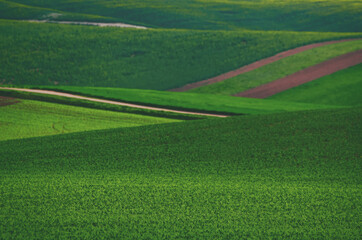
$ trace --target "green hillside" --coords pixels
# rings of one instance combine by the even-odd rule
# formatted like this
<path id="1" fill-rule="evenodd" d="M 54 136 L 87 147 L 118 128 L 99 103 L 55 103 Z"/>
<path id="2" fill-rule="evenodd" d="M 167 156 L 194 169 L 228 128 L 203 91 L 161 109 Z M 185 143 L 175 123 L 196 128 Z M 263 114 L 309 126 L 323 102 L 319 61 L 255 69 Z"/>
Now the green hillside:
<path id="1" fill-rule="evenodd" d="M 293 239 L 360 239 L 360 234 L 361 164 L 359 154 L 360 148 L 361 108 L 329 111 L 309 111 L 305 112 L 235 117 L 224 119 L 197 121 L 69 134 L 47 137 L 5 141 L 0 141 L 0 237 L 36 239 L 43 238 L 69 238 L 168 239 L 173 238 L 222 239 L 264 238 Z"/>
<path id="2" fill-rule="evenodd" d="M 2 11 L 0 18 L 43 18 L 44 15 L 40 15 L 36 12 L 27 13 L 29 8 L 38 7 L 45 8 L 57 12 L 61 11 L 65 14 L 59 17 L 66 19 L 75 19 L 70 14 L 92 14 L 102 18 L 109 17 L 108 21 L 116 21 L 136 23 L 166 28 L 209 29 L 227 30 L 231 29 L 280 30 L 339 32 L 352 32 L 361 31 L 362 13 L 362 2 L 354 0 L 296 0 L 279 1 L 271 0 L 247 0 L 241 1 L 219 0 L 126 0 L 119 1 L 107 0 L 54 0 L 50 1 L 38 0 L 19 0 L 1 1 L 7 4 L 20 3 L 26 5 L 26 9 L 16 10 L 25 14 L 19 16 L 12 14 L 6 14 L 10 10 Z M 90 16 L 89 21 L 95 21 L 94 17 Z"/>
<path id="3" fill-rule="evenodd" d="M 138 104 L 176 109 L 205 112 L 210 112 L 230 114 L 264 114 L 289 111 L 296 111 L 317 109 L 339 108 L 332 105 L 311 104 L 299 103 L 284 101 L 278 101 L 259 99 L 245 98 L 208 94 L 201 94 L 148 90 L 135 89 L 113 88 L 87 87 L 59 86 L 35 86 L 36 88 L 53 90 L 78 94 L 80 95 L 113 100 L 123 101 L 131 103 L 138 103 Z"/>
<path id="4" fill-rule="evenodd" d="M 58 10 L 41 7 L 32 6 L 15 2 L 14 1 L 0 0 L 0 18 L 5 19 L 16 19 L 21 20 L 21 19 L 56 20 L 70 20 L 104 22 L 108 22 L 113 19 L 108 17 L 104 17 L 88 14 L 81 14 L 69 12 L 58 11 Z"/>
<path id="5" fill-rule="evenodd" d="M 231 32 L 219 31 L 154 30 L 144 30 L 63 25 L 57 24 L 30 23 L 2 20 L 0 26 L 0 84 L 68 85 L 83 86 L 100 86 L 165 90 L 208 78 L 226 72 L 255 61 L 275 54 L 281 51 L 310 43 L 332 39 L 356 37 L 361 34 L 276 32 L 240 31 Z"/>
<path id="6" fill-rule="evenodd" d="M 362 88 L 362 64 L 343 70 L 308 83 L 299 86 L 280 93 L 268 98 L 271 99 L 292 102 L 298 102 L 311 103 L 326 104 L 347 106 L 362 105 L 362 99 L 361 90 Z"/>
<path id="7" fill-rule="evenodd" d="M 199 93 L 220 94 L 232 95 L 279 79 L 287 76 L 335 57 L 351 52 L 362 49 L 362 40 L 355 40 L 357 41 L 342 42 L 311 49 L 285 58 L 243 74 L 237 76 L 224 81 L 189 90 L 189 92 Z M 313 103 L 319 103 L 318 101 Z"/>
<path id="8" fill-rule="evenodd" d="M 113 128 L 126 127 L 132 127 L 144 125 L 165 123 L 177 121 L 165 118 L 161 118 L 109 111 L 100 110 L 50 103 L 37 101 L 25 100 L 15 104 L 6 106 L 1 106 L 1 102 L 5 100 L 0 98 L 0 141 L 3 140 L 33 137 L 50 135 L 84 131 Z"/>

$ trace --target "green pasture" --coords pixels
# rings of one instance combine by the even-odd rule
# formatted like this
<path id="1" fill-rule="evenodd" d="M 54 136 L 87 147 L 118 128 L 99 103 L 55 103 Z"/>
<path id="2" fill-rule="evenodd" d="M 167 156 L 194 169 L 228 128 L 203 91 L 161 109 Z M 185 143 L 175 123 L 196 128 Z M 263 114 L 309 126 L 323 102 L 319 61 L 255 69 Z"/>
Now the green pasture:
<path id="1" fill-rule="evenodd" d="M 93 239 L 106 238 L 129 239 L 346 239 L 360 239 L 361 199 L 361 161 L 360 154 L 361 108 L 325 110 L 237 117 L 146 126 L 85 132 L 18 140 L 0 141 L 0 239 L 52 239 L 56 238 Z"/>
<path id="2" fill-rule="evenodd" d="M 336 106 L 330 105 L 298 103 L 285 101 L 277 101 L 261 99 L 245 98 L 219 95 L 176 92 L 149 90 L 116 88 L 86 87 L 61 86 L 34 86 L 34 88 L 47 89 L 93 97 L 113 100 L 152 106 L 184 110 L 206 112 L 210 112 L 230 114 L 264 114 L 280 112 L 318 109 L 339 108 Z"/>
<path id="3" fill-rule="evenodd" d="M 65 20 L 86 21 L 103 22 L 107 22 L 112 21 L 112 18 L 88 14 L 83 14 L 68 12 L 58 11 L 58 10 L 41 7 L 26 5 L 27 4 L 18 3 L 14 1 L 0 0 L 0 18 L 3 19 L 31 20 L 59 20 L 57 21 Z"/>
<path id="4" fill-rule="evenodd" d="M 0 106 L 0 141 L 4 140 L 42 136 L 75 132 L 103 129 L 125 127 L 132 127 L 144 125 L 165 123 L 177 121 L 171 119 L 116 112 L 85 108 L 30 100 L 20 100 L 20 102 L 15 104 L 4 106 Z M 3 101 L 0 97 L 0 103 Z"/>
<path id="5" fill-rule="evenodd" d="M 199 93 L 220 94 L 232 95 L 270 82 L 287 76 L 335 57 L 351 52 L 362 49 L 362 40 L 356 40 L 354 41 L 342 42 L 311 49 L 285 58 L 243 74 L 231 78 L 224 81 L 189 90 L 189 92 Z"/>
<path id="6" fill-rule="evenodd" d="M 321 1 L 313 0 L 288 0 L 284 1 L 266 0 L 247 0 L 243 1 L 227 0 L 126 0 L 119 1 L 109 0 L 53 0 L 49 1 L 39 0 L 1 0 L 3 10 L 0 14 L 0 18 L 23 19 L 42 19 L 46 18 L 53 19 L 51 13 L 62 13 L 54 19 L 98 21 L 97 18 L 103 21 L 116 21 L 132 23 L 136 23 L 158 27 L 167 28 L 230 30 L 239 29 L 268 30 L 307 31 L 340 32 L 361 32 L 362 2 L 354 0 L 325 0 Z M 87 14 L 87 17 L 80 14 Z"/>
<path id="7" fill-rule="evenodd" d="M 271 99 L 292 102 L 315 103 L 321 104 L 342 105 L 348 106 L 361 105 L 362 103 L 362 96 L 361 92 L 362 86 L 362 64 L 360 64 L 355 66 L 335 73 L 285 91 L 268 98 Z"/>
<path id="8" fill-rule="evenodd" d="M 227 32 L 223 31 L 147 30 L 93 27 L 89 26 L 79 26 L 45 23 L 30 23 L 18 21 L 0 20 L 0 76 L 0 84 L 57 85 L 92 86 L 134 88 L 164 90 L 182 86 L 189 83 L 206 79 L 218 75 L 280 52 L 292 48 L 310 43 L 343 38 L 351 38 L 361 36 L 361 34 L 341 33 L 280 32 L 246 31 Z"/>

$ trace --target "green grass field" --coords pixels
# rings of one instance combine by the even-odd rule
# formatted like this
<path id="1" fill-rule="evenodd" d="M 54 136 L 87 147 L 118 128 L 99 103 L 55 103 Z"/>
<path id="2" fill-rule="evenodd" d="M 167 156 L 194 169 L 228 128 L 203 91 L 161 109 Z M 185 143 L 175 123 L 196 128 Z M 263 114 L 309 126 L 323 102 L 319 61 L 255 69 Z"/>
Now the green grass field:
<path id="1" fill-rule="evenodd" d="M 360 64 L 355 66 L 335 73 L 316 80 L 288 90 L 270 97 L 268 98 L 282 101 L 295 102 L 316 103 L 320 104 L 343 105 L 347 106 L 362 105 L 362 96 L 360 91 L 362 88 L 362 64 Z"/>
<path id="2" fill-rule="evenodd" d="M 360 124 L 361 108 L 350 109 L 313 111 L 255 116 L 245 116 L 220 119 L 96 131 L 20 140 L 0 141 L 0 238 L 25 238 L 29 239 L 58 238 L 81 238 L 85 239 L 106 238 L 139 239 L 242 239 L 246 238 L 311 239 L 360 239 L 361 200 Z"/>
<path id="3" fill-rule="evenodd" d="M 338 56 L 351 52 L 362 49 L 362 40 L 358 40 L 354 41 L 337 43 L 316 48 L 305 51 L 285 58 L 243 74 L 237 76 L 218 83 L 213 84 L 190 90 L 189 92 L 199 93 L 220 94 L 232 95 L 282 78 L 304 69 Z"/>
<path id="4" fill-rule="evenodd" d="M 62 13 L 56 19 L 84 20 L 88 19 L 80 14 L 92 14 L 87 18 L 91 21 L 97 21 L 97 18 L 107 21 L 117 21 L 141 24 L 165 28 L 206 29 L 215 29 L 224 30 L 237 29 L 307 31 L 342 32 L 352 32 L 361 31 L 362 2 L 354 0 L 300 0 L 296 1 L 254 0 L 239 1 L 221 0 L 126 0 L 119 1 L 103 0 L 78 0 L 74 1 L 66 0 L 54 0 L 50 1 L 38 0 L 2 0 L 4 11 L 0 13 L 0 17 L 4 18 L 19 19 L 30 18 L 43 19 L 51 13 Z M 25 5 L 19 5 L 13 3 L 20 3 Z"/>
<path id="5" fill-rule="evenodd" d="M 296 111 L 318 109 L 338 108 L 338 106 L 318 104 L 309 104 L 284 101 L 278 101 L 259 99 L 245 98 L 207 94 L 200 94 L 149 90 L 114 88 L 86 87 L 60 86 L 36 86 L 34 88 L 55 90 L 99 98 L 129 102 L 152 106 L 203 112 L 210 112 L 230 114 L 264 114 L 291 111 Z"/>
<path id="6" fill-rule="evenodd" d="M 99 110 L 51 103 L 28 100 L 21 100 L 22 102 L 11 105 L 5 106 L 0 106 L 0 141 L 4 140 L 22 138 L 34 137 L 75 132 L 103 129 L 125 127 L 132 127 L 153 124 L 159 124 L 177 121 L 165 118 L 161 118 L 109 111 Z"/>
<path id="7" fill-rule="evenodd" d="M 28 23 L 17 21 L 0 20 L 0 84 L 15 84 L 93 86 L 134 88 L 164 90 L 181 86 L 188 83 L 206 79 L 291 48 L 310 43 L 333 39 L 357 37 L 362 34 L 332 33 L 237 31 L 197 31 L 175 30 L 143 30 L 62 25 L 58 24 Z"/>
<path id="8" fill-rule="evenodd" d="M 265 99 L 239 98 L 231 95 L 283 77 L 337 56 L 362 48 L 362 2 L 356 0 L 53 0 L 0 0 L 0 86 L 49 89 L 81 95 L 173 109 L 232 115 L 226 118 L 209 117 L 133 108 L 70 98 L 0 89 L 0 239 L 228 239 L 360 239 L 362 214 L 361 101 L 361 64 L 332 74 Z M 181 93 L 165 91 L 216 76 L 290 49 L 313 43 L 352 38 L 357 40 L 316 48 L 281 60 L 222 82 Z M 24 20 L 119 22 L 145 26 L 148 30 L 29 22 Z"/>

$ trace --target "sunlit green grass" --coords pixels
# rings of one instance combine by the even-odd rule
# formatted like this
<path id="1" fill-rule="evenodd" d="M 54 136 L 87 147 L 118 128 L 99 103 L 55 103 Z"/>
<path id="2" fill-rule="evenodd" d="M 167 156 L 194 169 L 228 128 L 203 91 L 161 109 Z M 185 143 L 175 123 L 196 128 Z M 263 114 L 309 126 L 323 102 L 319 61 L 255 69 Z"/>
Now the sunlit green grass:
<path id="1" fill-rule="evenodd" d="M 280 93 L 268 98 L 271 99 L 292 102 L 301 102 L 310 103 L 327 104 L 351 106 L 356 105 L 362 105 L 362 99 L 361 91 L 362 87 L 362 63 L 353 67 L 343 70 L 308 83 L 299 86 Z"/>
<path id="2" fill-rule="evenodd" d="M 123 127 L 132 127 L 144 125 L 165 123 L 179 121 L 170 119 L 146 116 L 108 111 L 99 110 L 80 107 L 35 101 L 27 100 L 21 100 L 21 102 L 11 105 L 0 107 L 0 141 L 3 140 L 32 137 L 67 133 L 103 129 Z"/>
<path id="3" fill-rule="evenodd" d="M 337 107 L 332 105 L 310 104 L 303 104 L 285 101 L 277 101 L 227 96 L 207 94 L 200 94 L 176 92 L 162 91 L 134 89 L 114 88 L 88 87 L 58 86 L 35 86 L 35 88 L 46 89 L 51 89 L 83 95 L 95 97 L 128 102 L 169 108 L 174 109 L 181 109 L 205 112 L 216 112 L 230 114 L 265 114 L 278 112 L 307 110 L 316 109 L 322 109 L 335 108 Z"/>
<path id="4" fill-rule="evenodd" d="M 305 51 L 285 58 L 243 74 L 218 83 L 213 84 L 190 90 L 189 92 L 216 94 L 223 94 L 230 95 L 238 93 L 287 76 L 304 69 L 338 56 L 351 52 L 362 49 L 362 40 L 358 40 L 354 41 L 337 43 L 316 48 Z"/>
<path id="5" fill-rule="evenodd" d="M 361 109 L 343 109 L 305 112 L 236 117 L 224 119 L 207 120 L 69 134 L 47 137 L 5 141 L 0 141 L 0 238 L 9 239 L 79 238 L 86 239 L 111 238 L 124 239 L 262 239 L 269 238 L 286 239 L 360 239 L 361 168 L 360 149 Z"/>

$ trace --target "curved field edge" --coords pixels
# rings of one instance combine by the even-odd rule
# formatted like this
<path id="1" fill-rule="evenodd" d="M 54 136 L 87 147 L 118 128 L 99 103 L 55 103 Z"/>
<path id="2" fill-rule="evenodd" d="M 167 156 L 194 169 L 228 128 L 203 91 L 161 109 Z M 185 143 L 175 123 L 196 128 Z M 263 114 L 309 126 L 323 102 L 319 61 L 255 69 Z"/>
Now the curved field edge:
<path id="1" fill-rule="evenodd" d="M 9 21 L 1 20 L 0 25 L 0 64 L 4 67 L 0 69 L 0 84 L 35 85 L 61 85 L 119 87 L 164 90 L 173 88 L 212 77 L 288 49 L 293 48 L 310 43 L 348 38 L 360 37 L 362 34 L 348 33 L 315 33 L 244 31 L 227 32 L 223 31 L 152 30 L 121 29 L 41 23 L 28 23 L 17 21 Z"/>
<path id="2" fill-rule="evenodd" d="M 178 120 L 140 115 L 110 111 L 92 109 L 52 103 L 28 100 L 22 100 L 15 104 L 1 107 L 0 110 L 0 141 L 12 139 L 35 137 L 76 132 L 123 127 L 132 127 L 153 124 L 160 124 L 178 121 Z"/>
<path id="3" fill-rule="evenodd" d="M 122 21 L 118 18 L 109 17 L 93 14 L 64 11 L 44 7 L 34 6 L 13 2 L 15 1 L 0 0 L 0 19 L 19 20 L 25 20 L 23 21 L 31 20 L 36 20 L 59 21 L 83 21 L 113 23 Z M 128 24 L 135 23 L 126 20 Z"/>
<path id="4" fill-rule="evenodd" d="M 235 239 L 246 238 L 316 238 L 321 239 L 340 238 L 359 239 L 359 212 L 361 160 L 358 155 L 360 148 L 360 126 L 361 108 L 349 109 L 312 111 L 254 116 L 247 116 L 131 128 L 96 131 L 30 139 L 5 141 L 0 141 L 0 168 L 1 236 L 5 238 L 11 236 L 28 239 L 49 237 L 96 238 L 102 237 L 111 238 L 190 238 L 196 236 L 200 239 L 221 238 Z M 319 224 L 323 221 L 323 229 Z"/>
<path id="5" fill-rule="evenodd" d="M 361 105 L 362 103 L 362 98 L 360 91 L 362 88 L 362 63 L 344 70 L 339 71 L 335 73 L 318 79 L 313 81 L 285 91 L 272 96 L 267 99 L 270 99 L 283 101 L 313 103 L 323 104 L 342 105 L 348 106 Z"/>
<path id="6" fill-rule="evenodd" d="M 83 0 L 79 1 L 57 0 L 48 1 L 38 0 L 15 0 L 7 3 L 15 2 L 45 8 L 55 9 L 59 11 L 67 12 L 67 14 L 91 14 L 127 22 L 135 22 L 157 26 L 165 28 L 220 29 L 228 30 L 243 29 L 266 30 L 311 31 L 334 32 L 355 32 L 361 30 L 361 12 L 362 4 L 357 1 L 352 0 L 348 1 L 333 0 L 315 1 L 306 0 L 298 1 L 273 1 L 275 0 L 251 1 L 187 0 L 188 1 L 170 0 L 149 0 L 141 1 L 127 0 L 119 1 Z M 8 9 L 1 17 L 14 17 L 14 15 L 22 16 L 28 14 L 29 10 L 19 9 L 15 14 Z M 6 14 L 6 12 L 11 12 L 11 14 Z"/>
<path id="7" fill-rule="evenodd" d="M 272 82 L 313 66 L 319 64 L 336 57 L 362 49 L 362 40 L 354 40 L 356 41 L 341 42 L 310 49 L 294 55 L 287 57 L 253 70 L 217 83 L 212 84 L 189 90 L 188 92 L 200 93 L 219 94 L 233 95 L 259 86 L 268 83 Z"/>
<path id="8" fill-rule="evenodd" d="M 37 89 L 51 90 L 82 95 L 92 97 L 117 101 L 121 101 L 130 103 L 146 105 L 156 107 L 161 107 L 189 111 L 197 111 L 207 113 L 224 114 L 228 115 L 239 114 L 264 114 L 289 111 L 298 111 L 316 109 L 340 108 L 340 106 L 313 104 L 305 104 L 291 103 L 283 101 L 276 101 L 260 99 L 243 98 L 228 96 L 205 94 L 182 93 L 161 91 L 133 89 L 111 88 L 81 87 L 64 86 L 64 87 L 59 86 L 55 87 L 51 86 L 28 86 L 26 87 Z M 0 93 L 4 90 L 0 89 Z"/>
<path id="9" fill-rule="evenodd" d="M 86 100 L 69 98 L 60 96 L 45 94 L 24 92 L 20 91 L 3 89 L 2 90 L 0 86 L 0 96 L 31 100 L 35 100 L 44 102 L 57 103 L 66 105 L 83 107 L 87 108 L 94 109 L 104 110 L 117 112 L 134 114 L 146 116 L 165 118 L 171 119 L 182 120 L 192 120 L 208 118 L 208 116 L 202 116 L 170 112 L 136 108 L 125 106 L 108 104 L 108 103 L 95 102 Z"/>

